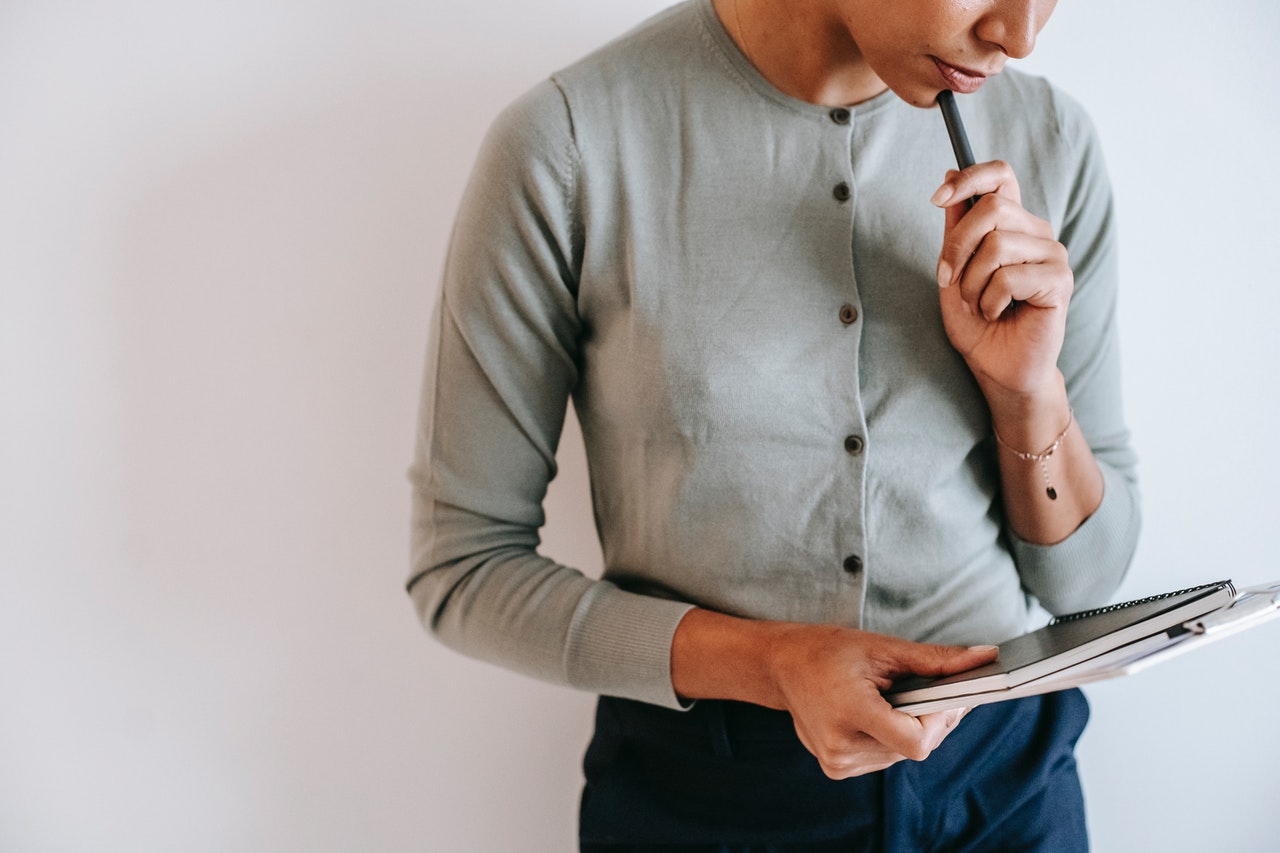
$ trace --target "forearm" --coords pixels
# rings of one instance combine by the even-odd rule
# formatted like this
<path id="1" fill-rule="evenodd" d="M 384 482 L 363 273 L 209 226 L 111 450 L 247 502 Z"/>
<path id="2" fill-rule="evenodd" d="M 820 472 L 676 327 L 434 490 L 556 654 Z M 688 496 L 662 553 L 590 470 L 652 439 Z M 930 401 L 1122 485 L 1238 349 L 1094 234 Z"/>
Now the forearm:
<path id="1" fill-rule="evenodd" d="M 1099 508 L 1103 497 L 1103 475 L 1079 424 L 1075 422 L 1061 375 L 1056 373 L 1044 392 L 1033 395 L 1010 395 L 984 387 L 991 408 L 1006 517 L 1012 531 L 1024 541 L 1040 545 L 1057 544 L 1068 537 Z"/>

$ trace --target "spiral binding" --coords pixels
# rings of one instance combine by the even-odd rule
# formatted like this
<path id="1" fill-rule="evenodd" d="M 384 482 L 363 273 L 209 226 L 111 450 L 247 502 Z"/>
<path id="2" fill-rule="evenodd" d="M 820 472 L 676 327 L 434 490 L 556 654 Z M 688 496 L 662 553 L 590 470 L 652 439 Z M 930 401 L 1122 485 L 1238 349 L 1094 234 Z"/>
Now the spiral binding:
<path id="1" fill-rule="evenodd" d="M 1217 582 L 1204 584 L 1181 590 L 1164 593 L 1126 602 L 1118 603 L 1095 609 L 1055 617 L 1048 623 L 1051 625 L 1069 622 L 1122 610 L 1135 606 L 1154 602 L 1179 596 L 1190 593 L 1210 590 L 1225 586 L 1235 592 L 1230 580 L 1223 580 Z"/>

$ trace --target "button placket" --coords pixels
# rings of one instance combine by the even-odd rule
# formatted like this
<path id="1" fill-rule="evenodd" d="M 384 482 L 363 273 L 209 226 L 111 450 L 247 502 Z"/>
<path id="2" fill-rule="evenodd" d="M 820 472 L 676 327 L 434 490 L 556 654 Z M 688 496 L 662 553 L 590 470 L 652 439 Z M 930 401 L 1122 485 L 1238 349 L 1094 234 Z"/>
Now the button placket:
<path id="1" fill-rule="evenodd" d="M 844 107 L 834 107 L 828 111 L 828 117 L 836 126 L 848 127 L 852 120 L 852 114 L 850 110 Z M 833 197 L 842 204 L 848 202 L 852 197 L 853 193 L 850 184 L 844 180 L 834 185 L 832 192 Z"/>
<path id="2" fill-rule="evenodd" d="M 850 474 L 857 482 L 861 482 L 866 441 L 862 435 L 850 432 L 839 439 L 844 450 L 849 457 Z M 839 564 L 843 573 L 846 577 L 851 591 L 858 590 L 859 597 L 866 582 L 864 560 L 858 553 L 846 553 Z M 842 206 L 848 206 L 854 197 L 853 178 L 849 177 L 834 184 L 831 191 L 833 199 Z M 860 319 L 860 310 L 855 301 L 851 300 L 840 305 L 838 309 L 838 319 L 845 328 L 853 327 Z M 827 115 L 832 124 L 847 131 L 853 121 L 852 111 L 844 107 L 833 107 L 828 110 Z M 860 550 L 863 545 L 860 533 L 847 541 L 844 546 Z M 851 217 L 854 212 L 846 207 L 846 211 Z M 856 609 L 862 610 L 860 602 Z"/>

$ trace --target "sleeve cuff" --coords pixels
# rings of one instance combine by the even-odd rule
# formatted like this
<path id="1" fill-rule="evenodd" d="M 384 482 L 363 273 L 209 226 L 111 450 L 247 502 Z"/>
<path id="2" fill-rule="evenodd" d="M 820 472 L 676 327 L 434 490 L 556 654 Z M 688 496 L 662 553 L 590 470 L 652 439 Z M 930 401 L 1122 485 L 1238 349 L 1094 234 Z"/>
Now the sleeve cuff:
<path id="1" fill-rule="evenodd" d="M 630 593 L 607 583 L 600 583 L 595 586 L 580 603 L 568 635 L 566 668 L 570 684 L 575 687 L 597 693 L 641 701 L 673 709 L 684 709 L 689 706 L 677 696 L 672 685 L 670 666 L 672 640 L 678 623 L 694 605 Z"/>

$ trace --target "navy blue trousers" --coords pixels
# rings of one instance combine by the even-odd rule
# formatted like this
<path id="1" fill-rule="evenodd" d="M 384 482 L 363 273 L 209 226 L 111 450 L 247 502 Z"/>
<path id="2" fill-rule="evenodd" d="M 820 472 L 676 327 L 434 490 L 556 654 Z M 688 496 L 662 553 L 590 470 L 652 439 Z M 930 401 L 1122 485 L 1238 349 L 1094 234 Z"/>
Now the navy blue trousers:
<path id="1" fill-rule="evenodd" d="M 903 761 L 881 772 L 839 781 L 829 779 L 796 737 L 789 714 L 742 703 L 701 701 L 686 713 L 607 696 L 599 701 L 594 737 L 586 753 L 579 829 L 581 853 L 713 853 L 818 853 L 822 851 L 917 853 L 924 851 L 1050 851 L 1062 853 L 1088 850 L 1084 805 L 1073 750 L 1089 716 L 1083 693 L 1070 691 L 976 707 L 924 762 Z"/>

